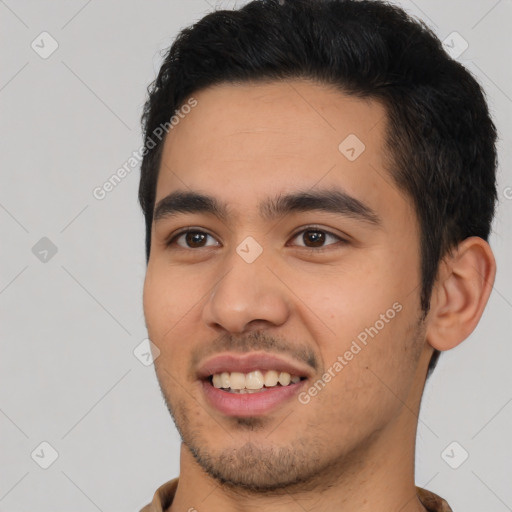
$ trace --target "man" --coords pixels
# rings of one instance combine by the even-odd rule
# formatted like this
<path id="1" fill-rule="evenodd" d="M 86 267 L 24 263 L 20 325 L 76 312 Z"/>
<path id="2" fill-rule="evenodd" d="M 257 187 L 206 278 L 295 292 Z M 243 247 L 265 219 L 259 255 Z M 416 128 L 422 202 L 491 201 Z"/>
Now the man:
<path id="1" fill-rule="evenodd" d="M 450 511 L 447 502 L 414 484 L 414 460 L 416 429 L 424 383 L 440 352 L 456 347 L 474 331 L 488 300 L 497 268 L 487 241 L 495 206 L 496 132 L 479 85 L 464 68 L 445 53 L 437 37 L 398 8 L 377 1 L 253 1 L 237 11 L 215 11 L 181 33 L 170 49 L 150 92 L 143 116 L 146 146 L 139 196 L 146 220 L 147 273 L 144 290 L 145 317 L 162 394 L 182 439 L 179 476 L 160 487 L 143 511 L 289 511 L 298 510 L 378 512 Z"/>

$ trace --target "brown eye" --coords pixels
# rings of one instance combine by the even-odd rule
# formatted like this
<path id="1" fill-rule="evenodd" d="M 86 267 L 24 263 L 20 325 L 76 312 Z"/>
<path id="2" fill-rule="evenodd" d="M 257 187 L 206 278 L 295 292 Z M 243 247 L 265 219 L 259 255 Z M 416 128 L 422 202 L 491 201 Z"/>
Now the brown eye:
<path id="1" fill-rule="evenodd" d="M 325 241 L 325 233 L 321 231 L 315 230 L 308 230 L 304 232 L 303 236 L 303 240 L 306 244 L 311 241 L 313 247 L 317 247 L 322 246 Z"/>
<path id="2" fill-rule="evenodd" d="M 312 249 L 317 248 L 321 250 L 332 245 L 336 245 L 336 243 L 330 243 L 326 245 L 325 244 L 329 237 L 335 241 L 346 242 L 340 237 L 325 230 L 314 227 L 310 227 L 295 234 L 293 238 L 295 240 L 300 240 L 303 244 L 296 244 L 301 247 Z"/>
<path id="3" fill-rule="evenodd" d="M 204 233 L 191 231 L 185 234 L 185 240 L 187 245 L 191 247 L 196 247 L 200 246 L 202 247 L 208 235 Z"/>
<path id="4" fill-rule="evenodd" d="M 166 244 L 169 246 L 174 245 L 174 244 L 182 248 L 189 249 L 194 249 L 206 247 L 212 246 L 204 244 L 207 241 L 208 237 L 213 238 L 211 235 L 203 231 L 197 230 L 185 230 L 172 237 L 172 239 Z M 184 240 L 184 243 L 178 243 L 178 240 Z"/>

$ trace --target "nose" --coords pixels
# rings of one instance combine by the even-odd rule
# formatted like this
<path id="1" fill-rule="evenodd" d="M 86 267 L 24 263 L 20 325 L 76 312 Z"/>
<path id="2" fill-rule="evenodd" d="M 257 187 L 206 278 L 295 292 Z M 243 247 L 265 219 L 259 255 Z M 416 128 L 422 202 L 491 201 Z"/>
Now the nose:
<path id="1" fill-rule="evenodd" d="M 226 265 L 219 274 L 223 276 L 214 287 L 204 305 L 202 314 L 204 323 L 215 330 L 223 330 L 236 334 L 258 329 L 262 329 L 281 325 L 285 323 L 290 313 L 290 303 L 287 296 L 287 288 L 281 280 L 277 278 L 274 270 L 264 256 L 265 251 L 252 263 L 247 262 L 234 250 L 232 256 L 225 261 Z"/>

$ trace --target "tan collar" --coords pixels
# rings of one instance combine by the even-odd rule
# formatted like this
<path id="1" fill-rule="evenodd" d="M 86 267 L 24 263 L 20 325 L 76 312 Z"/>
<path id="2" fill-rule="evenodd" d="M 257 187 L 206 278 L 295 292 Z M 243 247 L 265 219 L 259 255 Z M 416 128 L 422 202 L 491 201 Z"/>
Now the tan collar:
<path id="1" fill-rule="evenodd" d="M 170 507 L 176 491 L 178 483 L 178 477 L 167 482 L 158 488 L 155 493 L 152 502 L 144 507 L 140 512 L 164 512 Z M 452 512 L 452 510 L 446 501 L 432 492 L 416 486 L 418 497 L 422 504 L 427 508 L 428 512 Z"/>

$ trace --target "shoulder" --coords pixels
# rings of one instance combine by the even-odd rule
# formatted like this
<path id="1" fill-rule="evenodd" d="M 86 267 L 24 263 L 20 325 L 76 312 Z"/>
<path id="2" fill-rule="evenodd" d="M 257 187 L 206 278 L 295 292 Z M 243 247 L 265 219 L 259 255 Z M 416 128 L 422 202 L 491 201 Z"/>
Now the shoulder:
<path id="1" fill-rule="evenodd" d="M 175 494 L 178 483 L 179 478 L 177 477 L 160 486 L 155 492 L 153 498 L 152 502 L 148 504 L 139 511 L 141 512 L 165 512 L 166 510 L 171 504 Z"/>
<path id="2" fill-rule="evenodd" d="M 453 512 L 447 502 L 442 498 L 432 492 L 427 490 L 420 487 L 416 487 L 417 494 L 419 499 L 423 505 L 427 508 L 428 512 Z"/>

